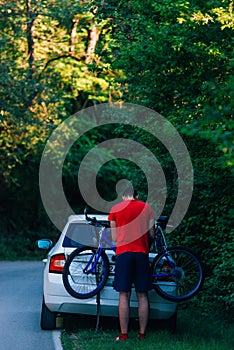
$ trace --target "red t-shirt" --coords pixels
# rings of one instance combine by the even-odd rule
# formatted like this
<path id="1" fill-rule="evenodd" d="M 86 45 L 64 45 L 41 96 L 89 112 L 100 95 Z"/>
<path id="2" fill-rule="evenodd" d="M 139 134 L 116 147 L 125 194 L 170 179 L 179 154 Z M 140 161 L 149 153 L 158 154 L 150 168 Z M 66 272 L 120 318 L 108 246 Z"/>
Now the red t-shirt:
<path id="1" fill-rule="evenodd" d="M 116 255 L 126 252 L 141 252 L 147 254 L 149 253 L 149 244 L 148 240 L 149 222 L 150 220 L 154 220 L 154 214 L 151 206 L 144 202 L 137 200 L 126 200 L 114 206 L 113 206 L 108 217 L 108 221 L 115 221 L 116 223 L 117 234 L 116 251 Z"/>

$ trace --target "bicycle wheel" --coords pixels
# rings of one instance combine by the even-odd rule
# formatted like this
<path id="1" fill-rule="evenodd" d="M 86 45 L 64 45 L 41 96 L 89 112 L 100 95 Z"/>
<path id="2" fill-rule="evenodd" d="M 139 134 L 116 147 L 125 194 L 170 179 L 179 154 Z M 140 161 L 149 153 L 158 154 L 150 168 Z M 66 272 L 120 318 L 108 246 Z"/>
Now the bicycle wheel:
<path id="1" fill-rule="evenodd" d="M 68 293 L 72 296 L 78 299 L 85 299 L 90 298 L 96 295 L 104 286 L 107 280 L 109 273 L 109 261 L 106 254 L 103 250 L 98 260 L 97 259 L 98 250 L 92 248 L 86 247 L 82 247 L 77 249 L 71 253 L 66 262 L 64 267 L 63 274 L 63 280 L 64 286 Z"/>
<path id="2" fill-rule="evenodd" d="M 167 252 L 163 253 L 155 257 L 152 263 L 152 268 L 153 286 L 156 292 L 162 297 L 170 301 L 178 302 L 180 301 L 184 301 L 193 297 L 198 292 L 202 285 L 203 279 L 203 274 L 201 265 L 195 254 L 190 250 L 184 247 L 181 246 L 177 247 L 172 247 L 167 249 Z"/>

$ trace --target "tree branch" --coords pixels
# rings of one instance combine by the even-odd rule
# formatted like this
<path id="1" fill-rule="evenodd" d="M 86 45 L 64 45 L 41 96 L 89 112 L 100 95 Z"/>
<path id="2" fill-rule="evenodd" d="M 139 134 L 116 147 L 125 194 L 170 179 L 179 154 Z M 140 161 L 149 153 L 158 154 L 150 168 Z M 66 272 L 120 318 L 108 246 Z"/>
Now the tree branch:
<path id="1" fill-rule="evenodd" d="M 79 62 L 81 61 L 82 56 L 76 57 L 78 56 L 75 56 L 70 53 L 66 55 L 62 55 L 49 59 L 46 63 L 44 67 L 39 76 L 39 80 L 40 78 L 43 73 L 52 62 L 59 60 L 63 58 L 70 58 Z"/>
<path id="2" fill-rule="evenodd" d="M 28 53 L 28 61 L 30 69 L 30 76 L 33 77 L 35 68 L 34 46 L 34 30 L 35 22 L 37 15 L 37 14 L 31 11 L 31 2 L 30 0 L 26 0 L 27 20 L 27 33 Z"/>

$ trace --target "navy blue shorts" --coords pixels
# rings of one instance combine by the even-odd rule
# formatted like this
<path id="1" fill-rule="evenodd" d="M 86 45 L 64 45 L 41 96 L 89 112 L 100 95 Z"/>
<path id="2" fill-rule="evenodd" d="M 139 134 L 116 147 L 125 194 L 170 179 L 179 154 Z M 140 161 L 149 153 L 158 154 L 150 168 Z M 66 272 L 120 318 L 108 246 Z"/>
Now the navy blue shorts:
<path id="1" fill-rule="evenodd" d="M 147 293 L 152 287 L 152 282 L 151 271 L 149 263 L 149 258 L 147 254 L 135 252 L 126 252 L 116 256 L 115 267 L 115 272 L 114 289 L 117 291 L 130 292 L 132 285 L 134 283 L 136 292 Z"/>

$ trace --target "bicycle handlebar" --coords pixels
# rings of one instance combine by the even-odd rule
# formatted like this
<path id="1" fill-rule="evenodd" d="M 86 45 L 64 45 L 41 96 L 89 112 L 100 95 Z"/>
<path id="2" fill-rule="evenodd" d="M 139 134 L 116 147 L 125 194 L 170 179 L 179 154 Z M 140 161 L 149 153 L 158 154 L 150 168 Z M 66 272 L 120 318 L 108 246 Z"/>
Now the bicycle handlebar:
<path id="1" fill-rule="evenodd" d="M 85 208 L 84 211 L 85 219 L 92 225 L 96 227 L 101 227 L 110 228 L 110 222 L 107 220 L 97 220 L 96 217 L 89 217 L 87 213 L 87 208 Z M 169 219 L 168 216 L 159 216 L 157 220 L 155 221 L 156 225 L 162 227 L 160 228 L 165 229 L 167 225 L 168 219 Z"/>
<path id="2" fill-rule="evenodd" d="M 104 220 L 97 220 L 96 217 L 89 217 L 87 214 L 87 208 L 85 208 L 84 212 L 85 218 L 90 224 L 96 227 L 101 227 L 110 228 L 110 223 L 107 219 L 106 221 Z"/>

